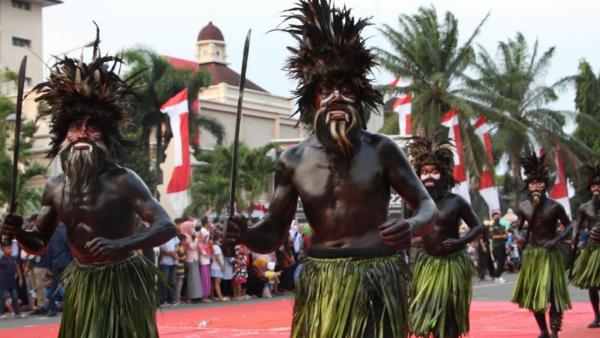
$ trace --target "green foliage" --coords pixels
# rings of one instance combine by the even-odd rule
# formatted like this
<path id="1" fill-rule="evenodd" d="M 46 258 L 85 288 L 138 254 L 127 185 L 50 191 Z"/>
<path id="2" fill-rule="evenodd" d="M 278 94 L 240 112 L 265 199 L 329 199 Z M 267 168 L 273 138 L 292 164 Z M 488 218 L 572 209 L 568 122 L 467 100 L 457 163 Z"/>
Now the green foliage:
<path id="1" fill-rule="evenodd" d="M 185 211 L 190 214 L 201 215 L 206 204 L 213 206 L 214 210 L 219 214 L 228 206 L 230 185 L 230 174 L 232 159 L 233 145 L 225 146 L 217 145 L 213 151 L 200 154 L 199 160 L 206 163 L 195 170 L 193 174 L 191 185 L 192 202 Z M 244 144 L 240 142 L 238 156 L 238 183 L 236 187 L 236 201 L 243 209 L 261 194 L 266 191 L 269 174 L 275 170 L 275 161 L 266 155 L 276 145 L 268 144 L 260 148 L 250 149 Z"/>
<path id="2" fill-rule="evenodd" d="M 462 46 L 458 46 L 458 21 L 451 12 L 446 12 L 442 22 L 438 22 L 437 12 L 434 7 L 420 7 L 417 14 L 411 15 L 400 15 L 398 21 L 400 29 L 396 30 L 385 23 L 380 31 L 392 46 L 392 51 L 377 48 L 379 62 L 384 68 L 394 75 L 411 79 L 411 83 L 408 87 L 386 89 L 393 93 L 412 93 L 413 97 L 412 104 L 413 128 L 422 128 L 426 135 L 434 135 L 440 128 L 440 117 L 449 111 L 451 107 L 461 107 L 466 105 L 457 93 L 457 81 L 474 59 L 474 53 L 471 44 L 488 16 L 482 20 L 470 36 Z M 460 115 L 472 111 L 468 106 L 467 109 L 459 109 Z"/>
<path id="3" fill-rule="evenodd" d="M 209 74 L 189 69 L 182 69 L 174 68 L 167 60 L 150 49 L 143 47 L 125 49 L 122 53 L 124 60 L 128 62 L 129 68 L 125 77 L 140 74 L 139 80 L 136 84 L 136 96 L 132 99 L 131 106 L 132 124 L 128 127 L 127 134 L 139 142 L 126 156 L 119 160 L 121 164 L 136 171 L 153 192 L 162 178 L 157 163 L 151 163 L 150 139 L 152 131 L 156 131 L 156 142 L 161 162 L 164 158 L 164 149 L 163 140 L 168 140 L 170 134 L 162 135 L 162 128 L 156 128 L 161 125 L 168 125 L 167 117 L 160 111 L 160 107 L 170 98 L 186 87 L 189 94 L 189 107 L 193 107 L 192 103 L 196 100 L 198 91 L 210 83 Z M 220 141 L 224 138 L 224 128 L 218 121 L 205 117 L 198 118 L 193 112 L 190 116 L 190 137 L 194 136 L 199 127 L 204 127 Z"/>
<path id="4" fill-rule="evenodd" d="M 575 77 L 576 93 L 575 102 L 576 108 L 579 112 L 577 119 L 577 127 L 573 135 L 593 150 L 596 158 L 600 157 L 600 133 L 597 125 L 593 123 L 589 123 L 589 120 L 600 121 L 600 74 L 596 76 L 588 62 L 581 59 L 579 66 L 579 74 Z M 571 200 L 571 205 L 578 206 L 591 198 L 591 194 L 588 189 L 586 182 L 578 182 L 575 196 Z"/>
<path id="5" fill-rule="evenodd" d="M 384 113 L 384 123 L 383 125 L 378 132 L 381 133 L 389 135 L 395 135 L 399 134 L 399 118 L 398 114 L 392 111 L 388 111 Z"/>
<path id="6" fill-rule="evenodd" d="M 499 43 L 497 61 L 484 49 L 480 46 L 477 63 L 473 64 L 476 78 L 464 76 L 467 87 L 462 93 L 471 98 L 471 104 L 488 107 L 483 114 L 498 128 L 493 139 L 495 154 L 507 154 L 516 186 L 514 190 L 518 201 L 522 187 L 521 170 L 519 156 L 525 148 L 531 146 L 532 138 L 545 149 L 553 150 L 557 144 L 560 148 L 569 173 L 575 174 L 575 169 L 581 158 L 591 155 L 591 150 L 575 138 L 564 133 L 563 127 L 567 119 L 575 120 L 578 115 L 574 112 L 554 110 L 547 106 L 558 99 L 558 92 L 572 82 L 572 77 L 566 77 L 550 85 L 544 85 L 542 80 L 546 74 L 555 51 L 554 46 L 540 54 L 537 41 L 530 47 L 522 34 L 517 33 L 515 38 Z"/>
<path id="7" fill-rule="evenodd" d="M 458 44 L 459 36 L 458 21 L 451 12 L 446 12 L 440 23 L 435 7 L 420 7 L 415 15 L 400 15 L 398 19 L 398 31 L 385 23 L 380 31 L 392 47 L 390 51 L 379 48 L 376 49 L 379 63 L 392 74 L 411 80 L 411 85 L 399 88 L 381 88 L 391 94 L 402 94 L 410 92 L 413 96 L 411 110 L 413 133 L 431 136 L 445 128 L 440 123 L 441 117 L 453 107 L 457 109 L 462 130 L 465 161 L 468 169 L 475 178 L 479 176 L 480 169 L 485 160 L 482 156 L 475 155 L 483 153 L 483 146 L 473 132 L 469 119 L 480 114 L 481 107 L 475 107 L 461 95 L 460 81 L 466 69 L 474 60 L 475 54 L 471 45 L 488 16 L 484 17 L 462 46 Z M 381 132 L 391 132 L 395 130 L 392 125 L 397 117 L 389 115 Z"/>

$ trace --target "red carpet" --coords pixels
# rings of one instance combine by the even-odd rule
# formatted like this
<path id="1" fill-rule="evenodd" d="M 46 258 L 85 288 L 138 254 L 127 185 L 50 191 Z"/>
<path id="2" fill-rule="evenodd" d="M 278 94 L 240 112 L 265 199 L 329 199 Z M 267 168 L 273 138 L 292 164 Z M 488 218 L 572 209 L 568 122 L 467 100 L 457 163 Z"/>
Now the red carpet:
<path id="1" fill-rule="evenodd" d="M 288 337 L 290 332 L 289 326 L 291 319 L 292 302 L 288 300 L 275 300 L 271 302 L 233 305 L 208 308 L 167 311 L 158 314 L 158 324 L 161 337 L 187 338 L 198 337 L 216 338 L 231 337 Z M 471 310 L 471 332 L 470 337 L 476 338 L 505 337 L 514 337 L 533 338 L 538 336 L 537 327 L 532 315 L 527 310 L 519 310 L 516 305 L 506 302 L 473 302 Z M 561 337 L 585 338 L 600 337 L 600 329 L 593 330 L 585 328 L 592 318 L 592 312 L 589 303 L 573 303 L 573 309 L 566 313 Z M 58 330 L 58 324 L 35 326 L 0 330 L 0 338 L 44 338 L 56 337 Z"/>

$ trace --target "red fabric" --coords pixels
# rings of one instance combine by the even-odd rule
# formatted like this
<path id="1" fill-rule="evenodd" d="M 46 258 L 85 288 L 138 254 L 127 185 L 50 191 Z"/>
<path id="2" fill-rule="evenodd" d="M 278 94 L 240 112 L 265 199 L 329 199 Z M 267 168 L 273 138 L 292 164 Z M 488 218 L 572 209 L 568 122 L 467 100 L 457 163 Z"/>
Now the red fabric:
<path id="1" fill-rule="evenodd" d="M 173 135 L 173 139 L 177 137 L 181 138 L 181 149 L 175 149 L 172 151 L 181 153 L 182 163 L 174 167 L 172 174 L 167 187 L 167 194 L 179 192 L 187 190 L 189 186 L 191 174 L 190 169 L 190 157 L 189 134 L 189 112 L 186 111 L 175 115 L 170 114 L 170 119 L 179 118 L 179 130 L 172 130 Z M 188 92 L 186 88 L 171 98 L 161 107 L 161 111 L 167 110 L 171 107 L 176 106 L 183 103 L 187 104 L 188 96 Z"/>
<path id="2" fill-rule="evenodd" d="M 458 157 L 458 161 L 455 161 L 455 167 L 454 165 L 453 175 L 456 181 L 460 182 L 464 182 L 467 180 L 465 172 L 462 139 L 460 131 L 460 127 L 458 121 L 456 110 L 453 108 L 447 113 L 442 116 L 442 123 L 452 129 L 450 134 L 453 139 L 456 149 Z"/>

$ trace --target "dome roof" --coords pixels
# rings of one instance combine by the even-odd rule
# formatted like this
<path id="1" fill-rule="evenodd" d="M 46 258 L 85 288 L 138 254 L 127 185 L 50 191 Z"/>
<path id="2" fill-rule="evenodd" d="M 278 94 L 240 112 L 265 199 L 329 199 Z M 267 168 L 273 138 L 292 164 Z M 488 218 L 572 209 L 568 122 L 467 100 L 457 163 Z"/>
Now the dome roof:
<path id="1" fill-rule="evenodd" d="M 206 26 L 202 28 L 198 35 L 197 41 L 207 40 L 211 40 L 224 41 L 224 38 L 222 33 L 219 28 L 213 25 L 212 21 L 210 21 Z"/>

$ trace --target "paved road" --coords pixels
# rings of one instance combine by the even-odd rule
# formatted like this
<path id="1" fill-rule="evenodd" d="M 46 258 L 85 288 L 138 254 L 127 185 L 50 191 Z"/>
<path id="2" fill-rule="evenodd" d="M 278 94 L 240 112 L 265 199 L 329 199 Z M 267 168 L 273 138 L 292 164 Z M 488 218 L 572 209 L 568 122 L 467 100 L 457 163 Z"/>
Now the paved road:
<path id="1" fill-rule="evenodd" d="M 503 284 L 498 284 L 488 280 L 481 282 L 477 279 L 474 280 L 473 287 L 473 301 L 510 301 L 515 283 L 517 274 L 506 273 L 502 276 L 507 282 Z M 16 319 L 12 318 L 3 320 L 0 320 L 0 330 L 6 328 L 30 326 L 58 323 L 61 317 L 30 316 L 24 319 Z M 178 306 L 163 308 L 163 311 L 175 311 L 183 309 L 198 308 L 207 308 L 226 305 L 232 305 L 265 302 L 271 301 L 268 299 L 259 299 L 261 298 L 240 302 L 241 301 L 224 303 L 218 302 L 194 304 L 183 304 Z M 569 289 L 572 301 L 577 302 L 588 302 L 588 292 L 569 285 Z M 280 296 L 272 299 L 282 299 L 287 298 L 291 299 L 292 296 Z"/>

